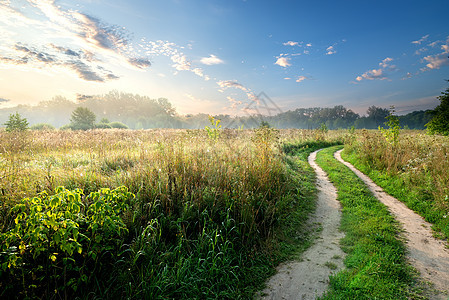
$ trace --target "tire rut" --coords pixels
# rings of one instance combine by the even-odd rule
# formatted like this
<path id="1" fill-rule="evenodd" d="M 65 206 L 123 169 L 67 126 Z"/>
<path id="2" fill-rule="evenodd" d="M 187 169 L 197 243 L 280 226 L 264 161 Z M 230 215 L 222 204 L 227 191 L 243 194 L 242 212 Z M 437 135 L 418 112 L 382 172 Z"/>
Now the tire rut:
<path id="1" fill-rule="evenodd" d="M 422 278 L 434 285 L 435 292 L 431 295 L 427 295 L 432 299 L 448 299 L 449 287 L 449 252 L 444 242 L 433 237 L 431 229 L 431 224 L 427 222 L 420 216 L 411 210 L 403 203 L 386 193 L 367 176 L 361 172 L 352 165 L 341 158 L 341 150 L 334 153 L 334 157 L 353 171 L 369 188 L 376 198 L 388 207 L 388 208 L 402 226 L 403 230 L 403 235 L 406 240 L 406 245 L 408 252 L 408 258 L 410 262 L 420 273 Z"/>
<path id="2" fill-rule="evenodd" d="M 281 264 L 277 269 L 277 273 L 267 282 L 267 288 L 261 293 L 260 299 L 314 299 L 322 294 L 327 290 L 329 283 L 329 276 L 336 273 L 344 267 L 343 260 L 345 255 L 339 245 L 340 239 L 344 237 L 344 233 L 339 231 L 341 215 L 341 208 L 340 204 L 337 200 L 337 191 L 328 178 L 326 174 L 315 162 L 316 155 L 319 150 L 310 154 L 309 159 L 309 163 L 315 171 L 317 175 L 317 184 L 318 194 L 317 207 L 315 213 L 310 217 L 309 222 L 312 226 L 321 225 L 321 230 L 312 246 L 301 255 L 301 261 L 293 261 Z"/>

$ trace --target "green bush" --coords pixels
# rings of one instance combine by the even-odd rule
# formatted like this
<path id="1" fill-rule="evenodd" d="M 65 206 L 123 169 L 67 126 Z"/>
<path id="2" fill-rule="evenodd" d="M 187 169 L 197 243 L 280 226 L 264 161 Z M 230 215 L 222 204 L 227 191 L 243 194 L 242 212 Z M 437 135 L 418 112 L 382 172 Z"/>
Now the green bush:
<path id="1" fill-rule="evenodd" d="M 130 128 L 126 125 L 120 122 L 112 122 L 110 124 L 109 122 L 109 126 L 112 128 L 121 129 L 128 129 Z"/>
<path id="2" fill-rule="evenodd" d="M 32 130 L 53 130 L 56 128 L 53 125 L 45 123 L 40 123 L 33 125 L 29 128 Z"/>
<path id="3" fill-rule="evenodd" d="M 93 126 L 97 129 L 108 129 L 112 128 L 109 124 L 105 123 L 98 123 Z"/>
<path id="4" fill-rule="evenodd" d="M 121 217 L 128 209 L 135 196 L 124 187 L 120 187 L 114 190 L 102 189 L 85 197 L 79 188 L 71 191 L 59 186 L 55 195 L 49 196 L 45 191 L 32 199 L 26 198 L 12 208 L 12 213 L 16 214 L 15 225 L 11 230 L 0 235 L 1 244 L 0 253 L 0 280 L 3 290 L 0 296 L 8 298 L 18 291 L 22 291 L 21 297 L 30 297 L 47 298 L 49 291 L 56 296 L 71 294 L 91 280 L 96 280 L 108 273 L 112 259 L 118 257 L 120 248 L 128 231 Z"/>
<path id="5" fill-rule="evenodd" d="M 72 126 L 71 124 L 67 124 L 62 126 L 58 129 L 63 130 L 73 130 Z"/>

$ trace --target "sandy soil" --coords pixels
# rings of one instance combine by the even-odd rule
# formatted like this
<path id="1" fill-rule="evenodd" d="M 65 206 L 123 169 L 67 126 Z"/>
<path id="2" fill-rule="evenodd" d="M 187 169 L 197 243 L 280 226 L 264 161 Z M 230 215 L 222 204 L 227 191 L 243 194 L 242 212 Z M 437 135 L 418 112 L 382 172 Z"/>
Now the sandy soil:
<path id="1" fill-rule="evenodd" d="M 433 237 L 431 229 L 431 224 L 423 220 L 423 218 L 409 209 L 401 202 L 386 193 L 367 176 L 362 173 L 349 163 L 342 160 L 339 150 L 334 155 L 336 159 L 348 166 L 360 178 L 364 181 L 372 192 L 382 203 L 386 205 L 394 216 L 401 224 L 404 230 L 403 234 L 406 240 L 406 245 L 408 249 L 408 256 L 411 263 L 421 274 L 423 279 L 433 284 L 435 289 L 443 292 L 433 292 L 428 296 L 432 299 L 448 299 L 449 291 L 449 251 L 444 242 Z"/>
<path id="2" fill-rule="evenodd" d="M 309 221 L 312 226 L 319 226 L 323 230 L 318 231 L 318 235 L 313 245 L 305 252 L 301 255 L 301 261 L 293 261 L 282 264 L 278 267 L 277 274 L 272 277 L 267 284 L 267 288 L 262 293 L 261 299 L 314 299 L 325 292 L 329 283 L 329 276 L 333 273 L 338 272 L 343 266 L 344 253 L 339 246 L 339 240 L 345 235 L 339 229 L 341 216 L 340 203 L 336 200 L 337 196 L 337 192 L 335 188 L 328 179 L 325 172 L 315 163 L 316 151 L 309 156 L 309 162 L 317 174 L 317 180 L 318 196 L 316 212 L 312 215 Z"/>

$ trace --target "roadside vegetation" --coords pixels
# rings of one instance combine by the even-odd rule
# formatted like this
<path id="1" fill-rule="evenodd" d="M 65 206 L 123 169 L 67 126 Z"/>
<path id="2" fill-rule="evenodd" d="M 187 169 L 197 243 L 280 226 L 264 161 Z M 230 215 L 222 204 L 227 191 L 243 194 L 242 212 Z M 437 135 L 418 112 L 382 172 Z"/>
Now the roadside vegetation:
<path id="1" fill-rule="evenodd" d="M 348 138 L 342 156 L 371 178 L 388 193 L 405 203 L 410 208 L 422 216 L 429 222 L 433 224 L 433 228 L 438 236 L 445 239 L 449 237 L 449 142 L 448 136 L 428 135 L 421 131 L 411 131 L 401 130 L 394 143 L 390 143 L 379 131 L 361 130 Z"/>
<path id="2" fill-rule="evenodd" d="M 306 220 L 314 205 L 314 175 L 306 160 L 308 153 L 320 147 L 342 142 L 342 132 L 298 130 L 278 130 L 266 127 L 256 130 L 221 130 L 218 135 L 202 130 L 151 130 L 141 131 L 113 130 L 66 131 L 56 130 L 0 132 L 0 241 L 0 298 L 127 298 L 131 299 L 194 298 L 250 298 L 274 271 L 274 266 L 309 244 Z"/>
<path id="3" fill-rule="evenodd" d="M 329 290 L 321 299 L 420 299 L 414 272 L 405 260 L 405 248 L 398 235 L 399 229 L 398 225 L 386 207 L 377 200 L 362 181 L 350 170 L 333 157 L 333 153 L 343 146 L 338 146 L 325 149 L 319 152 L 316 161 L 322 167 L 338 190 L 338 199 L 342 206 L 342 215 L 341 228 L 345 233 L 345 237 L 340 242 L 343 250 L 347 253 L 345 260 L 346 269 L 331 277 Z"/>

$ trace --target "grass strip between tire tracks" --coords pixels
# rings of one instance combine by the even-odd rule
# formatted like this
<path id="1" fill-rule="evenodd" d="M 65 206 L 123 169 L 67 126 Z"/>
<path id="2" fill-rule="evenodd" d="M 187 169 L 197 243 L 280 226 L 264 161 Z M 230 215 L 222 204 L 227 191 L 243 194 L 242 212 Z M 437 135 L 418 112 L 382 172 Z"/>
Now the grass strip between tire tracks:
<path id="1" fill-rule="evenodd" d="M 400 229 L 397 223 L 386 207 L 377 200 L 362 181 L 350 170 L 333 157 L 333 153 L 343 147 L 338 146 L 325 149 L 317 154 L 317 163 L 328 174 L 329 178 L 338 190 L 338 199 L 342 206 L 342 214 L 341 229 L 347 234 L 341 241 L 341 247 L 348 254 L 345 260 L 346 269 L 338 273 L 330 278 L 330 289 L 321 299 L 421 299 L 420 292 L 416 287 L 416 278 L 414 269 L 407 262 L 405 256 L 406 250 L 404 245 L 401 241 L 398 233 Z"/>

